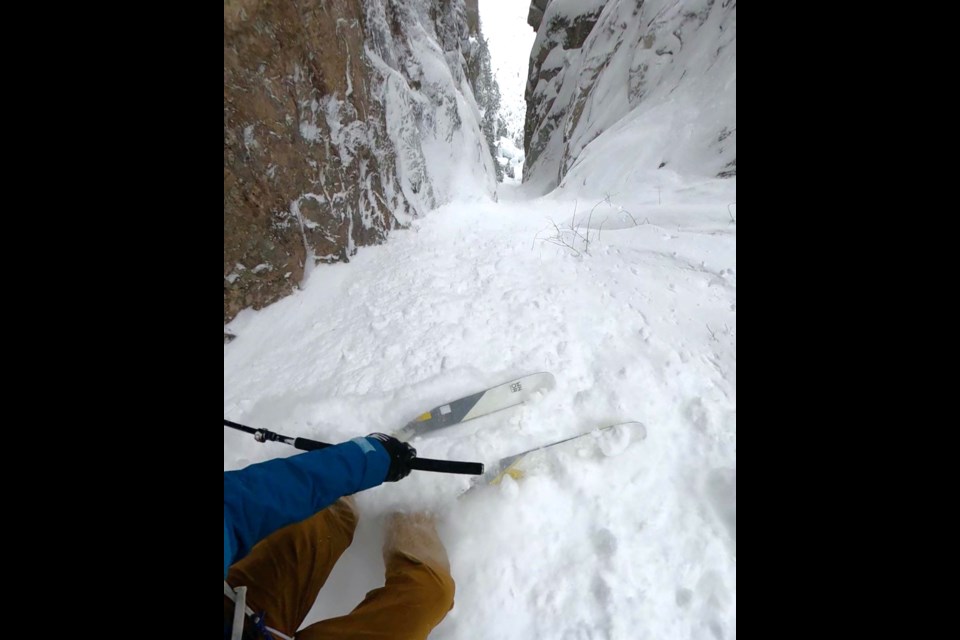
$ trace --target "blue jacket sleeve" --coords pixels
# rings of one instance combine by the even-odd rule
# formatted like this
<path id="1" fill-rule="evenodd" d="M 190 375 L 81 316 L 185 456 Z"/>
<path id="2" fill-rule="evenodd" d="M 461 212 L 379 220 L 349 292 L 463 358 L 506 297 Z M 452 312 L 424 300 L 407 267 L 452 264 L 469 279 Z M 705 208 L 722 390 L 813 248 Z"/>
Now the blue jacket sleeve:
<path id="1" fill-rule="evenodd" d="M 358 439 L 323 449 L 252 465 L 241 470 L 224 473 L 224 579 L 230 565 L 245 556 L 256 543 L 282 527 L 304 520 L 344 496 L 377 486 L 384 481 L 390 464 L 390 457 L 379 442 L 366 438 Z"/>

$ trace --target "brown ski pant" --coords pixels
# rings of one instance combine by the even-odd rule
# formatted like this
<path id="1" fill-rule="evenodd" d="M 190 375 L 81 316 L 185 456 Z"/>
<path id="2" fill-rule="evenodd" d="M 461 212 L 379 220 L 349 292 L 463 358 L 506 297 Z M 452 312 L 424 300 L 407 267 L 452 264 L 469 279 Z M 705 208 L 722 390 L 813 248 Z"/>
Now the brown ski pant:
<path id="1" fill-rule="evenodd" d="M 363 601 L 349 614 L 315 623 L 297 632 L 340 556 L 352 542 L 358 518 L 352 499 L 344 498 L 305 521 L 280 529 L 253 547 L 249 555 L 231 566 L 227 581 L 232 588 L 247 586 L 247 605 L 256 612 L 264 611 L 266 625 L 298 640 L 386 640 L 424 640 L 453 607 L 455 587 L 450 571 L 448 558 L 431 518 L 422 514 L 396 514 L 389 519 L 383 552 L 386 570 L 385 585 L 368 593 Z M 224 596 L 224 620 L 233 616 L 233 602 Z"/>

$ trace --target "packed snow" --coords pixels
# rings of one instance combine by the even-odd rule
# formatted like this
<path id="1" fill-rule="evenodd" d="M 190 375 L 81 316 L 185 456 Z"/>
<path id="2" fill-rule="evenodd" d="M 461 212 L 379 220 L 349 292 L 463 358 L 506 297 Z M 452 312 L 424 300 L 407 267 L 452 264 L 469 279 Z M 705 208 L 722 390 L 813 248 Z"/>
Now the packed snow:
<path id="1" fill-rule="evenodd" d="M 430 637 L 437 639 L 516 638 L 735 638 L 736 631 L 736 267 L 735 180 L 676 185 L 667 189 L 638 186 L 627 200 L 577 200 L 562 193 L 526 201 L 521 190 L 502 187 L 500 202 L 459 203 L 436 210 L 381 246 L 363 249 L 352 262 L 315 269 L 302 291 L 259 312 L 245 311 L 228 327 L 238 338 L 224 348 L 224 416 L 291 435 L 336 442 L 377 431 L 390 431 L 438 404 L 535 371 L 553 371 L 558 387 L 538 401 L 413 440 L 421 456 L 486 462 L 598 427 L 633 420 L 645 423 L 648 436 L 608 455 L 592 448 L 558 457 L 547 472 L 457 497 L 470 483 L 466 477 L 414 472 L 408 479 L 359 494 L 362 521 L 355 541 L 323 589 L 311 620 L 347 613 L 383 580 L 379 548 L 384 516 L 396 509 L 429 509 L 438 514 L 457 583 L 456 607 Z M 296 451 L 224 430 L 225 470 Z"/>

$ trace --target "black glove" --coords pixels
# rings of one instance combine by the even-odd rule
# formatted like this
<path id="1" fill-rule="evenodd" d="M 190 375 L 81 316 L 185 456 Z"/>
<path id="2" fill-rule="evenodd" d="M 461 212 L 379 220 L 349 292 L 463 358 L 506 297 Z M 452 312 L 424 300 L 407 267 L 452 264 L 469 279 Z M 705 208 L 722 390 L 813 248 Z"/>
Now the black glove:
<path id="1" fill-rule="evenodd" d="M 390 457 L 391 462 L 384 482 L 395 482 L 409 475 L 411 470 L 409 464 L 416 456 L 416 451 L 412 446 L 393 437 L 382 433 L 376 433 L 366 436 L 380 442 Z"/>

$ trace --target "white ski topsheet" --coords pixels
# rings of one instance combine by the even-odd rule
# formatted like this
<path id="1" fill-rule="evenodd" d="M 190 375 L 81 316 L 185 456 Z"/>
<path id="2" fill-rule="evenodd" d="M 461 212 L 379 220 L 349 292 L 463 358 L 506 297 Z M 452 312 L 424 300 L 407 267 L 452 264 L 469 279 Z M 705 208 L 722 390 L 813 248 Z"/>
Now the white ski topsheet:
<path id="1" fill-rule="evenodd" d="M 473 408 L 467 414 L 462 421 L 466 421 L 507 408 L 518 405 L 554 388 L 556 383 L 552 373 L 541 372 L 495 387 L 487 391 Z"/>
<path id="2" fill-rule="evenodd" d="M 468 421 L 513 407 L 540 396 L 555 387 L 555 379 L 551 373 L 537 373 L 453 400 L 422 414 L 391 434 L 401 440 L 408 440 L 454 426 Z"/>
<path id="3" fill-rule="evenodd" d="M 548 470 L 552 464 L 573 463 L 570 472 L 576 473 L 576 458 L 586 458 L 613 457 L 623 452 L 631 444 L 645 440 L 647 436 L 646 426 L 639 422 L 626 422 L 601 428 L 527 451 L 505 457 L 497 463 L 490 466 L 485 474 L 474 481 L 472 489 L 485 485 L 499 485 L 507 476 L 518 481 L 538 472 Z"/>

